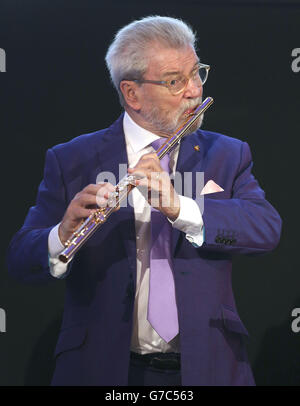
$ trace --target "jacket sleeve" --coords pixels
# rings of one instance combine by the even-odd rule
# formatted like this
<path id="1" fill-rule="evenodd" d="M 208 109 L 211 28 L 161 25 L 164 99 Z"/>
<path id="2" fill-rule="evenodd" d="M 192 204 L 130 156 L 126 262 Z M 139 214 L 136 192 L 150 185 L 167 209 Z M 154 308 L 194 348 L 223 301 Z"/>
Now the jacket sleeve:
<path id="1" fill-rule="evenodd" d="M 198 203 L 203 217 L 205 232 L 204 244 L 199 249 L 219 251 L 230 253 L 251 254 L 257 254 L 267 252 L 273 250 L 278 245 L 280 238 L 282 221 L 279 215 L 272 205 L 266 200 L 264 191 L 259 187 L 258 183 L 251 172 L 253 164 L 250 149 L 247 143 L 241 143 L 241 155 L 239 168 L 232 184 L 231 199 L 222 199 L 210 198 L 209 195 L 203 197 L 205 199 Z"/>
<path id="2" fill-rule="evenodd" d="M 44 178 L 39 187 L 37 198 L 36 205 L 30 208 L 22 228 L 16 233 L 11 242 L 8 249 L 7 260 L 7 265 L 9 273 L 18 280 L 28 283 L 41 283 L 56 280 L 49 272 L 48 251 L 48 238 L 50 230 L 61 220 L 67 207 L 66 196 L 66 191 L 58 161 L 55 152 L 51 149 L 47 150 L 44 174 Z"/>

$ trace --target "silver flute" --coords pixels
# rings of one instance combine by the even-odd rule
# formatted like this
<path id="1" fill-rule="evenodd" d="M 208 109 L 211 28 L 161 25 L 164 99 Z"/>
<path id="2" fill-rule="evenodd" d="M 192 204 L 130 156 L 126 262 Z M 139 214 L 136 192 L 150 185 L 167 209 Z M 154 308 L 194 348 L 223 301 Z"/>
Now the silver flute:
<path id="1" fill-rule="evenodd" d="M 70 258 L 78 252 L 78 251 L 102 224 L 106 222 L 109 216 L 120 206 L 120 202 L 125 199 L 135 186 L 135 179 L 133 175 L 127 175 L 119 181 L 115 188 L 115 192 L 111 194 L 107 202 L 108 206 L 103 208 L 98 209 L 86 219 L 64 244 L 65 248 L 59 256 L 60 261 L 67 263 Z M 166 142 L 155 152 L 160 160 L 175 147 L 181 139 L 189 130 L 197 120 L 210 106 L 213 102 L 212 97 L 207 97 L 188 117 L 186 121 L 175 133 L 175 134 L 167 138 Z"/>

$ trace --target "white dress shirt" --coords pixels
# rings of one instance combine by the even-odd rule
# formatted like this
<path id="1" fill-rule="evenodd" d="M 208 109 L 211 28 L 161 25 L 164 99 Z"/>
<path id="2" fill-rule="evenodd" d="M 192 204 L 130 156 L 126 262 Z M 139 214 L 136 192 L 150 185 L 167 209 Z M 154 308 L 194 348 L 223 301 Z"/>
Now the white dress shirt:
<path id="1" fill-rule="evenodd" d="M 145 199 L 137 186 L 131 191 L 135 217 L 135 222 L 137 257 L 137 269 L 136 288 L 134 310 L 134 323 L 131 344 L 131 350 L 142 354 L 154 352 L 180 352 L 179 343 L 179 335 L 167 344 L 155 331 L 147 319 L 147 314 L 149 283 L 151 238 L 151 229 L 150 225 L 151 213 L 151 207 Z M 195 201 L 191 198 L 179 195 L 180 205 L 180 212 L 178 218 L 173 222 L 168 219 L 172 224 L 173 227 L 178 229 L 186 234 L 186 238 L 195 246 L 200 247 L 203 243 L 203 221 L 199 207 Z M 159 137 L 136 124 L 125 111 L 123 123 L 129 167 L 134 167 L 137 163 L 142 155 L 155 151 L 150 144 Z M 64 278 L 68 272 L 68 264 L 65 264 L 58 260 L 58 256 L 64 247 L 59 238 L 58 232 L 59 223 L 50 231 L 48 240 L 50 273 L 55 277 L 60 278 Z M 170 166 L 174 174 L 176 166 L 180 146 L 179 145 L 170 153 Z M 68 263 L 73 259 L 71 258 Z"/>

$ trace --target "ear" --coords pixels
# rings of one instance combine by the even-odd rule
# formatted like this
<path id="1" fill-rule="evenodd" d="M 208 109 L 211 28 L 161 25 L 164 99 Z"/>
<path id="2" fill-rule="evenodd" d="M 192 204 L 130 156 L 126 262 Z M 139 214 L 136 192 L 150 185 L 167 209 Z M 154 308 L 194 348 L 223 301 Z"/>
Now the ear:
<path id="1" fill-rule="evenodd" d="M 140 101 L 140 95 L 139 88 L 138 84 L 133 81 L 130 81 L 124 80 L 120 82 L 120 89 L 123 95 L 125 101 L 127 105 L 131 107 L 134 110 L 140 110 L 141 106 Z"/>

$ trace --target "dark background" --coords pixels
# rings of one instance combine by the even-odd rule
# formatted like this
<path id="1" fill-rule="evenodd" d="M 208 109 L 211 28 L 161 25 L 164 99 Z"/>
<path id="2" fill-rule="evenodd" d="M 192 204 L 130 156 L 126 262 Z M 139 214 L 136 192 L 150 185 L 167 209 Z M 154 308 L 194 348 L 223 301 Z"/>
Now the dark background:
<path id="1" fill-rule="evenodd" d="M 0 308 L 5 309 L 7 318 L 6 333 L 0 333 L 0 385 L 49 385 L 54 366 L 52 357 L 60 325 L 63 307 L 64 281 L 58 281 L 50 286 L 23 286 L 8 277 L 5 261 L 6 250 L 12 236 L 21 227 L 29 207 L 34 204 L 38 186 L 42 178 L 46 149 L 56 144 L 65 142 L 78 135 L 106 127 L 119 116 L 121 109 L 105 68 L 104 55 L 116 31 L 134 19 L 153 14 L 167 15 L 184 19 L 197 31 L 200 57 L 203 62 L 211 65 L 210 77 L 205 87 L 205 95 L 214 97 L 215 102 L 206 115 L 203 128 L 224 133 L 248 142 L 252 150 L 255 174 L 270 201 L 283 217 L 283 227 L 281 243 L 273 253 L 258 258 L 240 257 L 235 260 L 233 276 L 234 290 L 239 313 L 249 331 L 248 352 L 258 385 L 300 385 L 300 333 L 291 332 L 292 309 L 300 306 L 300 292 L 298 218 L 298 181 L 299 95 L 300 73 L 294 73 L 291 68 L 293 49 L 300 47 L 300 2 L 226 1 L 154 1 L 150 2 L 86 0 L 34 1 L 0 0 L 0 48 L 5 49 L 7 57 L 7 72 L 0 74 L 0 118 L 1 150 L 1 245 Z"/>

